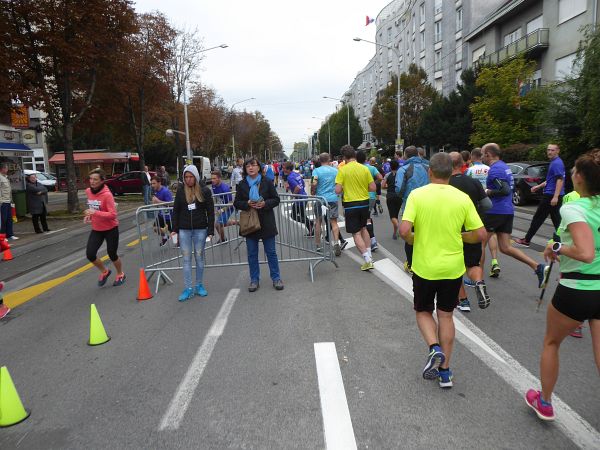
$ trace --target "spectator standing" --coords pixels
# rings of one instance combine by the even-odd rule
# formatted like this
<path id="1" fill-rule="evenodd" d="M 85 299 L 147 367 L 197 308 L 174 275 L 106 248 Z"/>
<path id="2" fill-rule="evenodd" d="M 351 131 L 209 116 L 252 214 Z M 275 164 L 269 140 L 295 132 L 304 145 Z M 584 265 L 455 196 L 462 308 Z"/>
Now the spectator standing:
<path id="1" fill-rule="evenodd" d="M 152 199 L 152 203 L 158 205 L 158 204 L 172 202 L 173 198 L 171 191 L 167 187 L 162 184 L 162 177 L 156 175 L 151 178 L 151 186 L 153 194 Z M 156 217 L 156 226 L 161 237 L 161 245 L 164 245 L 167 241 L 172 230 L 172 218 L 170 213 L 161 211 Z"/>
<path id="2" fill-rule="evenodd" d="M 242 181 L 243 169 L 243 161 L 240 157 L 236 161 L 236 166 L 233 168 L 230 181 L 231 189 L 235 191 L 236 189 L 237 191 L 237 185 Z"/>
<path id="3" fill-rule="evenodd" d="M 142 192 L 143 196 L 144 204 L 147 205 L 151 203 L 151 178 L 149 172 L 148 166 L 144 166 L 144 169 L 140 176 L 142 181 Z"/>
<path id="4" fill-rule="evenodd" d="M 449 388 L 453 387 L 453 376 L 450 365 L 454 342 L 455 331 L 453 312 L 457 305 L 459 289 L 465 269 L 463 251 L 463 242 L 475 244 L 485 238 L 485 230 L 473 203 L 468 196 L 448 184 L 452 169 L 452 163 L 449 155 L 445 153 L 437 153 L 431 159 L 428 174 L 432 183 L 416 189 L 409 195 L 400 226 L 400 233 L 403 238 L 415 246 L 413 265 L 413 278 L 414 306 L 418 327 L 429 349 L 427 361 L 422 373 L 423 379 L 438 379 L 440 388 Z M 437 324 L 433 317 L 434 304 L 437 303 Z"/>
<path id="5" fill-rule="evenodd" d="M 48 193 L 47 188 L 42 184 L 37 182 L 37 178 L 35 174 L 27 175 L 26 182 L 26 190 L 28 207 L 29 211 L 32 216 L 32 221 L 35 232 L 39 234 L 50 231 L 47 222 L 47 215 Z M 40 230 L 40 223 L 41 222 L 42 227 Z"/>
<path id="6" fill-rule="evenodd" d="M 8 163 L 2 161 L 0 164 L 0 234 L 4 234 L 8 240 L 16 240 L 20 238 L 14 236 L 13 231 L 12 211 L 11 207 L 12 199 L 12 194 L 10 182 L 7 176 L 8 174 Z"/>
<path id="7" fill-rule="evenodd" d="M 157 176 L 159 176 L 161 180 L 161 185 L 164 187 L 169 188 L 170 180 L 169 175 L 164 165 L 160 166 L 157 172 Z"/>

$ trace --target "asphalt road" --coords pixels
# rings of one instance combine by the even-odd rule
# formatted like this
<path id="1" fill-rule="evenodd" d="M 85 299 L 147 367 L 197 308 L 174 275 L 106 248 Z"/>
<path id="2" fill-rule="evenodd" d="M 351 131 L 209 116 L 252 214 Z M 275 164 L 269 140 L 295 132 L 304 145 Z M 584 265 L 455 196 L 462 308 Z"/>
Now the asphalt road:
<path id="1" fill-rule="evenodd" d="M 334 342 L 349 416 L 357 448 L 532 448 L 565 449 L 598 443 L 600 378 L 593 361 L 588 328 L 581 340 L 568 338 L 561 351 L 561 373 L 556 392 L 568 407 L 557 407 L 558 423 L 542 424 L 524 404 L 522 386 L 538 375 L 539 356 L 545 324 L 544 311 L 536 313 L 536 278 L 526 266 L 501 256 L 502 276 L 487 282 L 493 302 L 489 309 L 456 314 L 461 325 L 453 359 L 455 388 L 446 391 L 420 377 L 427 350 L 416 328 L 410 297 L 410 280 L 398 267 L 404 257 L 401 241 L 392 241 L 388 214 L 375 218 L 375 230 L 382 248 L 375 254 L 378 269 L 369 274 L 359 271 L 356 250 L 347 250 L 337 261 L 339 268 L 323 263 L 316 268 L 314 284 L 309 281 L 306 262 L 281 264 L 285 290 L 279 293 L 269 285 L 266 268 L 262 267 L 263 282 L 257 294 L 247 293 L 247 267 L 206 268 L 205 283 L 210 296 L 181 303 L 175 301 L 183 286 L 180 272 L 173 273 L 174 285 L 164 285 L 151 301 L 136 302 L 140 246 L 124 246 L 138 237 L 135 229 L 123 230 L 121 250 L 128 280 L 124 287 L 95 287 L 97 274 L 89 269 L 15 309 L 0 325 L 0 365 L 7 365 L 25 406 L 33 411 L 29 419 L 16 426 L 0 430 L 0 449 L 74 448 L 333 449 L 342 432 L 326 441 L 331 419 L 343 430 L 343 415 L 328 403 L 335 378 L 320 370 L 314 343 Z M 54 244 L 48 251 L 57 255 L 52 263 L 14 278 L 7 286 L 8 291 L 66 274 L 84 265 L 81 235 L 76 230 L 71 238 Z M 87 347 L 90 302 L 96 304 L 111 341 L 99 347 Z M 524 231 L 529 223 L 526 217 L 516 219 L 515 229 Z M 593 428 L 585 433 L 573 417 L 587 421 Z M 538 248 L 524 250 L 541 261 Z M 538 236 L 543 240 L 550 231 L 545 224 Z M 62 247 L 74 253 L 60 255 Z M 545 306 L 555 284 L 553 279 Z"/>

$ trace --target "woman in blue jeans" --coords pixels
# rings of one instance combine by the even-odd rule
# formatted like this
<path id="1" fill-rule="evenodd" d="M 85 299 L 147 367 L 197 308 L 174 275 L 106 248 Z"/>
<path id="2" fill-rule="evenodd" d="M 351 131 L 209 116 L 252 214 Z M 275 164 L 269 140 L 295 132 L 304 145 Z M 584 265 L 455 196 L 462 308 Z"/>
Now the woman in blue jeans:
<path id="1" fill-rule="evenodd" d="M 275 237 L 278 233 L 273 209 L 279 205 L 280 200 L 273 182 L 263 179 L 260 173 L 260 162 L 255 158 L 251 158 L 244 163 L 243 170 L 244 178 L 238 185 L 234 205 L 237 209 L 247 211 L 253 208 L 257 210 L 261 228 L 260 230 L 246 236 L 246 241 L 250 274 L 250 283 L 248 290 L 254 293 L 259 287 L 260 276 L 259 255 L 259 240 L 262 239 L 273 285 L 276 290 L 283 290 L 284 286 L 280 276 L 279 267 L 276 251 Z"/>
<path id="2" fill-rule="evenodd" d="M 195 165 L 189 165 L 184 168 L 183 176 L 184 182 L 178 190 L 175 197 L 172 218 L 173 235 L 177 235 L 183 258 L 184 289 L 178 300 L 184 302 L 196 295 L 203 297 L 208 295 L 203 283 L 204 261 L 204 250 L 207 236 L 212 237 L 214 233 L 215 216 L 211 190 L 205 186 L 201 185 L 199 173 Z M 196 284 L 192 287 L 192 253 L 195 253 L 196 269 Z"/>

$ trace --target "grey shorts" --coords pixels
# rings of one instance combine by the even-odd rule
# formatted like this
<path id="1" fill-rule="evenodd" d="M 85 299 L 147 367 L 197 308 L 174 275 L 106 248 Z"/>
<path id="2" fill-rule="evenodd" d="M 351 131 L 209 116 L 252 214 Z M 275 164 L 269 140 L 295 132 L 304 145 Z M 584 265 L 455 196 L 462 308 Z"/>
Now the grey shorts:
<path id="1" fill-rule="evenodd" d="M 328 215 L 330 219 L 337 219 L 339 216 L 339 206 L 338 202 L 329 202 L 328 204 L 327 202 L 328 211 Z M 323 214 L 322 213 L 321 204 L 319 203 L 315 203 L 314 208 L 314 213 L 317 218 L 321 218 Z"/>

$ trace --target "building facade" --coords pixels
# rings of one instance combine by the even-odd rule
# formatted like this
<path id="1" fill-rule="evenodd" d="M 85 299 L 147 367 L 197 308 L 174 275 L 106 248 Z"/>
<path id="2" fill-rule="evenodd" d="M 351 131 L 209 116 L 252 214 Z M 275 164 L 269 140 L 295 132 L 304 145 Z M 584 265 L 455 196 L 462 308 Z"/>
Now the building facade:
<path id="1" fill-rule="evenodd" d="M 470 32 L 465 37 L 469 65 L 500 64 L 523 52 L 527 58 L 537 61 L 537 69 L 533 77 L 532 84 L 538 86 L 563 79 L 567 76 L 572 75 L 576 69 L 574 65 L 585 26 L 596 24 L 598 20 L 598 0 L 513 0 L 499 7 L 486 17 Z"/>
<path id="2" fill-rule="evenodd" d="M 429 82 L 443 95 L 448 95 L 460 81 L 461 72 L 469 65 L 464 38 L 470 31 L 474 23 L 478 23 L 506 0 L 393 0 L 378 15 L 375 21 L 376 29 L 376 37 L 375 54 L 364 68 L 359 72 L 343 98 L 352 105 L 363 129 L 364 144 L 374 141 L 368 122 L 379 91 L 385 88 L 393 76 L 408 70 L 409 65 L 413 63 L 423 68 L 427 74 Z"/>

